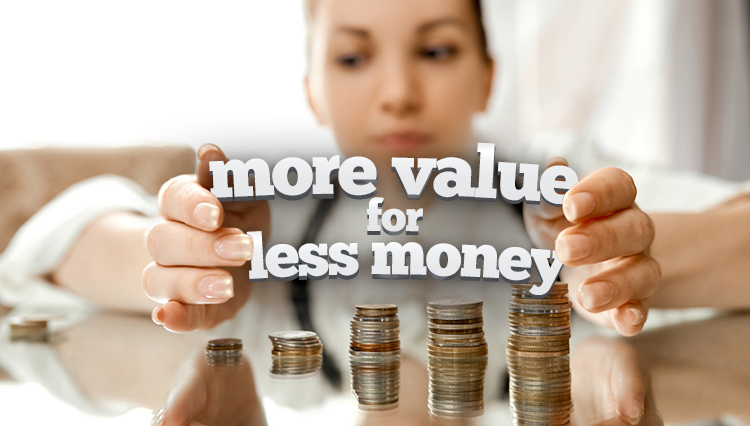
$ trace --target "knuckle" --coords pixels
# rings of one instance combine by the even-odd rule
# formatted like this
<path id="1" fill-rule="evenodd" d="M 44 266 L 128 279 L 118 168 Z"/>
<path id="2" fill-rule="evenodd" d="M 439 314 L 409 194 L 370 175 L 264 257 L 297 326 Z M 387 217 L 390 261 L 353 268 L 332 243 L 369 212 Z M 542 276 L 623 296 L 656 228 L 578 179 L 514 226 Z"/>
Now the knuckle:
<path id="1" fill-rule="evenodd" d="M 603 226 L 601 228 L 600 237 L 599 237 L 602 242 L 602 247 L 606 253 L 612 253 L 618 251 L 620 244 L 620 231 L 618 227 L 612 226 L 612 224 L 602 222 Z"/>
<path id="2" fill-rule="evenodd" d="M 208 250 L 208 247 L 213 247 L 212 245 L 206 244 L 205 236 L 208 234 L 206 232 L 198 230 L 190 230 L 185 233 L 184 240 L 186 246 L 191 253 L 200 250 Z"/>
<path id="3" fill-rule="evenodd" d="M 159 211 L 162 216 L 166 218 L 170 218 L 170 211 L 180 211 L 171 207 L 175 202 L 180 208 L 184 208 L 184 203 L 183 203 L 186 191 L 189 190 L 191 178 L 190 175 L 181 175 L 172 178 L 165 182 L 160 189 L 158 199 Z"/>
<path id="4" fill-rule="evenodd" d="M 644 228 L 646 233 L 646 239 L 650 244 L 653 240 L 656 232 L 655 225 L 651 216 L 641 211 L 642 217 L 644 218 L 645 222 Z"/>
<path id="5" fill-rule="evenodd" d="M 632 195 L 633 201 L 637 193 L 637 188 L 633 179 L 631 175 L 623 170 L 615 167 L 618 176 L 624 188 L 628 188 L 627 189 Z"/>
<path id="6" fill-rule="evenodd" d="M 155 262 L 150 262 L 143 270 L 141 276 L 142 289 L 147 296 L 151 297 L 151 288 L 150 284 L 153 280 L 152 277 L 155 270 L 157 266 Z"/>
<path id="7" fill-rule="evenodd" d="M 634 239 L 632 241 L 636 244 L 639 251 L 647 249 L 654 237 L 654 226 L 650 217 L 639 209 L 630 209 L 631 215 L 633 215 L 633 225 L 632 234 Z"/>
<path id="8" fill-rule="evenodd" d="M 163 219 L 147 229 L 144 233 L 144 242 L 147 249 L 149 253 L 154 260 L 157 260 L 158 253 L 159 241 L 161 241 L 161 235 L 163 232 L 164 227 L 166 223 Z"/>
<path id="9" fill-rule="evenodd" d="M 186 185 L 180 194 L 181 203 L 180 204 L 182 213 L 184 218 L 193 218 L 195 207 L 200 203 L 205 201 L 205 196 L 204 189 L 195 185 Z"/>
<path id="10" fill-rule="evenodd" d="M 150 255 L 151 253 L 149 247 L 149 240 L 150 236 L 153 226 L 147 227 L 143 234 L 142 239 L 143 246 L 146 247 L 149 252 Z"/>
<path id="11" fill-rule="evenodd" d="M 639 244 L 647 239 L 648 231 L 648 221 L 646 217 L 639 211 L 630 208 L 629 212 L 631 217 L 632 223 L 632 227 L 631 231 L 634 238 L 634 242 Z"/>
<path id="12" fill-rule="evenodd" d="M 647 256 L 647 264 L 649 265 L 650 271 L 651 276 L 655 279 L 657 286 L 661 282 L 662 276 L 662 271 L 659 262 L 651 256 Z"/>
<path id="13" fill-rule="evenodd" d="M 178 177 L 174 177 L 170 179 L 161 186 L 158 196 L 158 203 L 160 214 L 161 212 L 163 216 L 163 210 L 167 205 L 167 203 L 174 189 L 175 182 L 178 180 L 179 176 Z"/>

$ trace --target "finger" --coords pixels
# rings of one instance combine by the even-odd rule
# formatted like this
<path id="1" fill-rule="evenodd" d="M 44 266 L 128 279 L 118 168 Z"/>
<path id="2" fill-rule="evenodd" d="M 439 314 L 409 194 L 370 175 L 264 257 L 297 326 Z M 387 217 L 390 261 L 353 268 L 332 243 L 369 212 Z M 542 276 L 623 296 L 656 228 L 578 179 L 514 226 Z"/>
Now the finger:
<path id="1" fill-rule="evenodd" d="M 638 354 L 632 347 L 627 347 L 621 351 L 617 362 L 613 366 L 611 373 L 610 381 L 615 399 L 615 405 L 617 414 L 619 419 L 624 422 L 631 425 L 635 425 L 639 424 L 644 416 L 648 385 L 648 380 Z"/>
<path id="2" fill-rule="evenodd" d="M 269 208 L 268 202 L 263 200 L 256 200 L 254 201 L 231 201 L 222 203 L 224 216 L 222 222 L 224 227 L 234 227 L 243 229 L 247 231 L 261 231 L 266 232 L 270 231 Z M 220 161 L 225 162 L 229 161 L 223 152 L 218 146 L 211 144 L 205 144 L 198 150 L 198 156 L 199 160 L 196 172 L 198 182 L 203 188 L 210 189 L 213 185 L 213 179 L 210 172 L 210 162 L 215 161 Z M 228 186 L 233 187 L 233 182 L 234 176 L 228 175 Z"/>
<path id="3" fill-rule="evenodd" d="M 609 312 L 615 328 L 621 335 L 628 337 L 638 334 L 643 328 L 648 316 L 648 299 L 629 302 L 614 309 Z"/>
<path id="4" fill-rule="evenodd" d="M 143 269 L 142 280 L 143 289 L 147 296 L 157 302 L 163 304 L 173 300 L 188 304 L 215 304 L 224 303 L 234 296 L 232 276 L 227 271 L 220 269 L 207 269 L 187 267 L 165 267 L 153 262 Z"/>
<path id="5" fill-rule="evenodd" d="M 559 234 L 564 230 L 573 225 L 563 215 L 555 219 L 545 220 L 531 214 L 527 214 L 526 208 L 524 214 L 524 223 L 531 239 L 539 248 L 554 249 L 554 244 Z"/>
<path id="6" fill-rule="evenodd" d="M 560 233 L 555 243 L 555 250 L 558 257 L 566 266 L 579 266 L 603 261 L 621 256 L 629 256 L 643 252 L 651 243 L 654 237 L 654 226 L 650 217 L 637 208 L 630 208 L 601 219 L 589 221 L 566 229 Z"/>
<path id="7" fill-rule="evenodd" d="M 155 309 L 152 317 L 156 323 L 164 326 L 167 330 L 175 332 L 189 332 L 201 329 L 211 329 L 225 321 L 233 318 L 246 302 L 250 294 L 250 286 L 238 285 L 235 288 L 235 296 L 225 303 L 216 305 L 206 305 L 186 304 L 176 301 L 170 301 L 163 306 Z"/>
<path id="8" fill-rule="evenodd" d="M 147 230 L 146 241 L 147 248 L 153 259 L 162 266 L 203 266 L 207 267 L 220 266 L 240 266 L 252 258 L 253 248 L 253 242 L 251 237 L 238 229 L 221 228 L 213 232 L 207 232 L 195 229 L 181 223 L 169 221 L 160 221 Z"/>
<path id="9" fill-rule="evenodd" d="M 198 182 L 203 188 L 211 188 L 213 183 L 209 167 L 209 163 L 212 161 L 218 161 L 227 162 L 229 160 L 220 148 L 213 144 L 204 144 L 199 149 L 197 153 L 198 159 L 198 164 L 196 170 L 196 174 Z"/>
<path id="10" fill-rule="evenodd" d="M 638 255 L 621 258 L 616 265 L 586 279 L 578 288 L 578 300 L 582 307 L 592 313 L 596 313 L 616 308 L 630 301 L 646 299 L 655 293 L 661 280 L 661 271 L 658 262 L 650 256 L 640 254 Z"/>
<path id="11" fill-rule="evenodd" d="M 580 181 L 565 194 L 562 208 L 566 218 L 571 222 L 580 223 L 593 218 L 602 217 L 614 212 L 633 206 L 637 192 L 635 184 L 631 176 L 621 169 L 609 167 L 598 170 Z"/>
<path id="12" fill-rule="evenodd" d="M 202 424 L 190 419 L 194 416 L 193 412 L 196 411 L 195 407 L 195 402 L 188 399 L 188 398 L 183 397 L 175 402 L 168 403 L 167 411 L 165 412 L 164 419 L 161 424 L 161 426 L 202 426 Z"/>
<path id="13" fill-rule="evenodd" d="M 221 204 L 216 197 L 198 183 L 193 176 L 183 175 L 171 179 L 163 185 L 159 193 L 159 198 L 158 202 L 160 215 L 166 219 L 183 223 L 195 228 L 207 231 L 213 231 L 218 229 L 223 220 L 223 214 Z"/>
<path id="14" fill-rule="evenodd" d="M 182 383 L 173 390 L 168 397 L 165 407 L 164 418 L 162 424 L 164 426 L 183 426 L 187 425 L 192 426 L 198 424 L 194 419 L 205 408 L 207 397 L 205 387 L 201 383 L 197 383 L 196 372 L 190 372 L 190 379 L 186 383 Z"/>
<path id="15" fill-rule="evenodd" d="M 551 205 L 545 201 L 533 204 L 527 203 L 524 204 L 524 210 L 527 210 L 532 214 L 544 220 L 553 220 L 563 216 L 562 208 Z M 568 166 L 568 163 L 566 159 L 562 157 L 553 157 L 546 163 L 545 170 L 553 166 Z"/>
<path id="16" fill-rule="evenodd" d="M 664 425 L 663 421 L 659 418 L 658 413 L 654 410 L 647 408 L 646 412 L 642 418 L 640 422 L 637 423 L 638 426 L 660 426 Z M 633 426 L 630 422 L 624 421 L 618 417 L 599 422 L 594 424 L 594 426 Z"/>
<path id="17" fill-rule="evenodd" d="M 647 395 L 645 407 L 645 412 L 643 416 L 639 425 L 646 426 L 663 426 L 664 423 L 659 414 L 657 409 L 654 397 L 653 392 L 650 386 L 647 390 Z"/>

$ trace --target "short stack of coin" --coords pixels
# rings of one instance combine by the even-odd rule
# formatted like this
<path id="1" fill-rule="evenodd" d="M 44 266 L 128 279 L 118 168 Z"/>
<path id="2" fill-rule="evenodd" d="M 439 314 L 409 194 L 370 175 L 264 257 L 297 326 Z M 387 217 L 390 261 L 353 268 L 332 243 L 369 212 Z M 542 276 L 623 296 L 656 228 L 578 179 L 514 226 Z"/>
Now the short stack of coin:
<path id="1" fill-rule="evenodd" d="M 488 349 L 483 329 L 482 301 L 473 299 L 453 299 L 429 302 L 427 309 L 429 333 L 427 346 L 428 350 L 429 393 L 428 406 L 431 414 L 438 417 L 456 418 L 477 416 L 482 414 L 484 409 L 484 381 L 487 364 Z"/>
<path id="2" fill-rule="evenodd" d="M 397 407 L 399 398 L 400 380 L 400 347 L 398 310 L 396 305 L 388 304 L 367 304 L 356 306 L 356 312 L 351 321 L 350 359 L 353 394 L 359 405 L 360 409 L 370 411 L 380 411 L 389 410 Z"/>
<path id="3" fill-rule="evenodd" d="M 319 371 L 322 365 L 322 357 L 323 349 L 322 344 L 317 334 L 311 331 L 284 331 L 273 333 L 269 335 L 272 345 L 272 365 L 270 371 L 271 376 L 282 378 L 301 378 L 313 376 Z"/>
<path id="4" fill-rule="evenodd" d="M 206 360 L 210 366 L 236 366 L 241 364 L 243 353 L 243 347 L 241 339 L 229 338 L 224 339 L 217 339 L 209 341 L 205 349 Z"/>
<path id="5" fill-rule="evenodd" d="M 11 318 L 10 325 L 10 333 L 11 341 L 44 342 L 48 340 L 49 336 L 48 323 L 47 319 L 29 317 Z"/>
<path id="6" fill-rule="evenodd" d="M 570 312 L 572 305 L 567 297 L 567 284 L 555 284 L 545 298 L 535 298 L 528 292 L 534 284 L 513 284 L 509 317 L 510 331 L 508 345 L 506 350 L 508 367 L 510 375 L 510 401 L 514 425 L 540 425 L 561 426 L 570 424 L 570 415 L 572 410 L 570 365 L 569 358 L 570 322 Z"/>

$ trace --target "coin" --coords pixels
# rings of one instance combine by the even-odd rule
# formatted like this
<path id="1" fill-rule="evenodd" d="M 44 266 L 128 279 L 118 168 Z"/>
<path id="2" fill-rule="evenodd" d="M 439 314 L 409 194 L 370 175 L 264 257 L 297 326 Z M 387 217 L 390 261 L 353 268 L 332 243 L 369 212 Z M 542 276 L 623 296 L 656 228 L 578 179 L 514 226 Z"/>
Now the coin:
<path id="1" fill-rule="evenodd" d="M 483 414 L 484 390 L 484 381 L 487 362 L 488 347 L 485 338 L 482 313 L 483 301 L 476 299 L 448 299 L 430 302 L 427 307 L 428 323 L 428 359 L 429 393 L 428 408 L 432 416 L 448 418 L 461 418 L 477 416 Z"/>
<path id="2" fill-rule="evenodd" d="M 22 317 L 15 317 L 10 319 L 10 335 L 11 341 L 42 342 L 48 341 L 49 337 L 48 318 L 25 316 Z"/>
<path id="3" fill-rule="evenodd" d="M 569 364 L 570 314 L 572 305 L 567 297 L 567 284 L 555 284 L 546 298 L 536 298 L 528 292 L 534 284 L 513 284 L 509 306 L 509 327 L 510 331 L 506 353 L 507 364 L 510 377 L 510 403 L 514 425 L 569 425 L 572 407 L 571 388 L 571 376 Z"/>
<path id="4" fill-rule="evenodd" d="M 272 378 L 299 379 L 316 375 L 322 365 L 323 346 L 317 334 L 311 331 L 301 330 L 293 330 L 291 331 L 281 331 L 272 333 L 268 336 L 272 344 L 272 364 L 269 372 Z"/>
<path id="5" fill-rule="evenodd" d="M 210 366 L 218 367 L 220 366 L 227 367 L 236 366 L 241 364 L 243 354 L 242 349 L 243 347 L 241 339 L 229 338 L 223 339 L 215 339 L 208 342 L 205 348 L 205 355 L 207 362 Z"/>

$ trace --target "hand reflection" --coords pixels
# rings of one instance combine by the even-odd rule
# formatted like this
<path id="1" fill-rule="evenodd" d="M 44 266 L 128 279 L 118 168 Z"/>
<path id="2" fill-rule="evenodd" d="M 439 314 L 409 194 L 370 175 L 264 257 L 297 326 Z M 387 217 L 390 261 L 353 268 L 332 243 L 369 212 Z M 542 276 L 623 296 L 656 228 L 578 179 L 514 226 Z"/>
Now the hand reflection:
<path id="1" fill-rule="evenodd" d="M 644 365 L 637 350 L 632 346 L 621 339 L 609 339 L 601 337 L 591 337 L 577 346 L 571 355 L 572 393 L 574 404 L 572 423 L 578 425 L 662 425 L 663 423 L 656 410 L 651 384 L 650 374 Z"/>
<path id="2" fill-rule="evenodd" d="M 178 375 L 178 384 L 170 393 L 163 411 L 156 415 L 162 418 L 160 423 L 156 417 L 152 424 L 160 424 L 164 426 L 183 425 L 197 426 L 201 425 L 212 426 L 216 425 L 237 426 L 267 426 L 264 412 L 256 390 L 252 369 L 249 360 L 244 355 L 240 364 L 232 366 L 213 366 L 208 363 L 203 353 L 201 352 L 188 359 Z"/>

